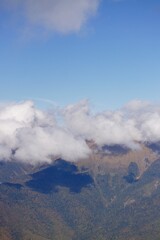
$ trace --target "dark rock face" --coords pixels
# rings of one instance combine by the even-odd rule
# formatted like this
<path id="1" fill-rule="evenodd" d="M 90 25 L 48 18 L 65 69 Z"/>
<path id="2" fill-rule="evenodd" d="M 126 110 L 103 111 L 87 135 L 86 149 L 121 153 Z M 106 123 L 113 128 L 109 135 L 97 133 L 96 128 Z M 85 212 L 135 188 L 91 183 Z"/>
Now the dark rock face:
<path id="1" fill-rule="evenodd" d="M 102 147 L 102 151 L 113 155 L 121 155 L 126 154 L 130 151 L 129 150 L 126 146 L 116 144 L 114 145 L 105 145 Z"/>
<path id="2" fill-rule="evenodd" d="M 59 186 L 69 188 L 70 191 L 76 193 L 80 192 L 83 187 L 87 187 L 88 185 L 93 184 L 93 180 L 91 176 L 89 174 L 85 173 L 86 174 L 80 173 L 78 172 L 78 168 L 74 165 L 70 163 L 63 160 L 58 160 L 60 161 L 56 161 L 55 165 L 46 168 L 42 170 L 31 175 L 33 179 L 27 182 L 26 181 L 26 186 L 33 189 L 35 191 L 41 192 L 46 194 L 52 192 L 57 191 Z"/>
<path id="3" fill-rule="evenodd" d="M 132 174 L 136 177 L 138 177 L 139 173 L 139 169 L 137 164 L 135 162 L 131 162 L 129 165 L 128 170 L 128 174 Z"/>
<path id="4" fill-rule="evenodd" d="M 124 176 L 124 178 L 128 183 L 132 183 L 137 182 L 137 178 L 139 174 L 139 170 L 138 166 L 135 162 L 131 162 L 128 167 L 128 175 L 126 176 Z"/>

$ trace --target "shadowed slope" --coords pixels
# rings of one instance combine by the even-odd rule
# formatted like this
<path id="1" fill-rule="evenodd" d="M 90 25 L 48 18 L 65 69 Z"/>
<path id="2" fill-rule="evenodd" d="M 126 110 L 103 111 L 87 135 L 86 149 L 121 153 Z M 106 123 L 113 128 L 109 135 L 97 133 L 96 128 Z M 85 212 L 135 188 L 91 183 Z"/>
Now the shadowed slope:
<path id="1" fill-rule="evenodd" d="M 80 173 L 78 172 L 78 168 L 74 165 L 68 162 L 61 160 L 57 160 L 54 166 L 50 166 L 42 170 L 31 175 L 33 179 L 29 181 L 26 182 L 26 185 L 34 190 L 39 192 L 46 193 L 57 191 L 59 186 L 69 188 L 71 192 L 76 192 L 76 193 L 80 192 L 82 188 L 88 186 L 89 184 L 93 184 L 93 180 L 88 173 Z"/>

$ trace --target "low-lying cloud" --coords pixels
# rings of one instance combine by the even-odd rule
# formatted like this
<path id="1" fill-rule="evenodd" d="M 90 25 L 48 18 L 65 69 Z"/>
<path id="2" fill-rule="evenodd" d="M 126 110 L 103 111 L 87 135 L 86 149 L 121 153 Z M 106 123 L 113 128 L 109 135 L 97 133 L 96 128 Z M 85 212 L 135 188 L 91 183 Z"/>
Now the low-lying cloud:
<path id="1" fill-rule="evenodd" d="M 10 104 L 6 105 L 0 107 L 0 160 L 16 160 L 35 164 L 39 162 L 51 162 L 53 158 L 58 157 L 64 158 L 68 160 L 74 161 L 80 158 L 84 158 L 88 155 L 90 151 L 87 146 L 84 140 L 80 137 L 75 137 L 67 128 L 58 126 L 55 119 L 54 120 L 54 115 L 48 113 L 44 111 L 41 111 L 35 108 L 33 102 L 27 101 L 28 102 Z"/>
<path id="2" fill-rule="evenodd" d="M 155 142 L 160 141 L 160 106 L 145 102 L 136 100 L 129 103 L 127 105 L 116 111 L 106 111 L 99 113 L 93 114 L 90 108 L 88 101 L 82 101 L 76 104 L 70 105 L 60 110 L 46 111 L 38 109 L 36 107 L 32 101 L 27 101 L 19 103 L 0 104 L 0 160 L 11 161 L 19 161 L 34 164 L 45 162 L 51 163 L 56 158 L 62 158 L 70 161 L 74 161 L 87 158 L 92 153 L 85 140 L 93 140 L 99 146 L 119 144 L 124 145 L 130 148 L 134 149 L 138 147 L 140 142 Z"/>
<path id="3" fill-rule="evenodd" d="M 144 101 L 136 100 L 130 102 L 120 109 L 116 111 L 106 111 L 92 115 L 87 101 L 84 101 L 76 105 L 68 106 L 64 111 L 64 117 L 68 127 L 76 136 L 82 135 L 86 139 L 90 139 L 94 140 L 97 144 L 102 145 L 107 144 L 111 145 L 116 144 L 123 144 L 131 148 L 137 147 L 139 142 L 149 142 L 147 141 L 155 142 L 160 140 L 160 106 Z"/>
<path id="4" fill-rule="evenodd" d="M 18 0 L 2 0 L 0 6 L 5 5 L 11 10 L 16 11 L 20 17 L 26 20 L 28 26 L 34 27 L 34 26 L 42 28 L 47 31 L 60 32 L 65 34 L 72 32 L 78 32 L 86 23 L 90 17 L 96 14 L 98 7 L 100 3 L 100 0 L 24 0 L 26 1 Z"/>

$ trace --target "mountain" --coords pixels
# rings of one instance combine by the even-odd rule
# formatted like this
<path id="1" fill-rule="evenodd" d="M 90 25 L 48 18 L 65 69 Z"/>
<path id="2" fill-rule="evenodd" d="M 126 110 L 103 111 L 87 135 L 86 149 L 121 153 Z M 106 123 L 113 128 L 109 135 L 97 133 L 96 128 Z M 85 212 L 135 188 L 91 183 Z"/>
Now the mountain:
<path id="1" fill-rule="evenodd" d="M 92 150 L 92 155 L 87 159 L 76 162 L 68 162 L 62 159 L 58 159 L 50 165 L 36 166 L 25 165 L 21 163 L 9 162 L 0 162 L 0 239 L 5 240 L 110 240 L 160 240 L 160 180 L 160 143 L 150 143 L 142 144 L 139 149 L 132 150 L 120 145 L 98 147 L 92 142 L 87 142 Z"/>

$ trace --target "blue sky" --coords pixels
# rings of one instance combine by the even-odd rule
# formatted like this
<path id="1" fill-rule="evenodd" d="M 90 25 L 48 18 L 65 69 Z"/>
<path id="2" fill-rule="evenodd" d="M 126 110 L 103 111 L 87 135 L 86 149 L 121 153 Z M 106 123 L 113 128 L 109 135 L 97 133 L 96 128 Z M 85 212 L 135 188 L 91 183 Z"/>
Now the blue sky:
<path id="1" fill-rule="evenodd" d="M 19 101 L 27 99 L 48 99 L 62 106 L 71 103 L 77 102 L 83 99 L 89 99 L 96 109 L 113 109 L 118 108 L 130 100 L 137 99 L 160 102 L 160 2 L 157 0 L 120 0 L 122 1 L 102 0 L 98 5 L 98 0 L 94 0 L 97 4 L 94 10 L 94 16 L 87 15 L 87 20 L 82 22 L 80 26 L 69 24 L 70 30 L 66 30 L 66 26 L 57 25 L 51 28 L 47 24 L 34 19 L 31 12 L 29 16 L 19 7 L 12 6 L 8 9 L 0 4 L 0 90 L 0 101 Z M 11 6 L 11 0 L 1 0 Z M 74 16 L 73 23 L 77 21 L 76 16 Z M 37 100 L 38 104 L 42 106 L 42 102 Z M 66 21 L 73 20 L 66 17 Z M 63 6 L 63 0 L 61 0 Z"/>

